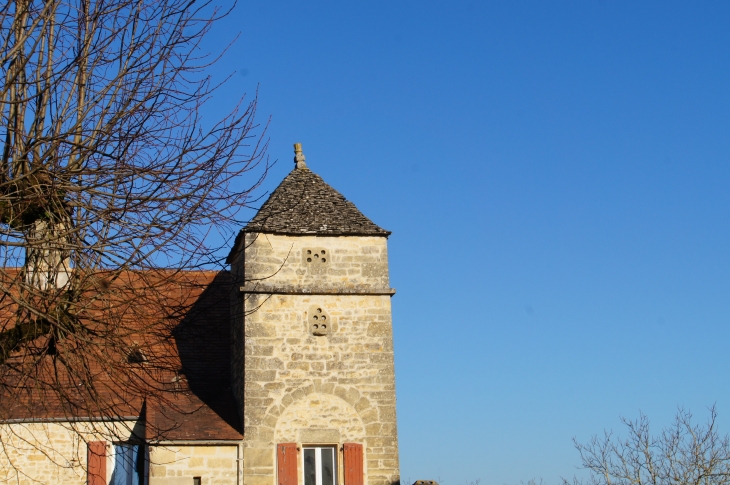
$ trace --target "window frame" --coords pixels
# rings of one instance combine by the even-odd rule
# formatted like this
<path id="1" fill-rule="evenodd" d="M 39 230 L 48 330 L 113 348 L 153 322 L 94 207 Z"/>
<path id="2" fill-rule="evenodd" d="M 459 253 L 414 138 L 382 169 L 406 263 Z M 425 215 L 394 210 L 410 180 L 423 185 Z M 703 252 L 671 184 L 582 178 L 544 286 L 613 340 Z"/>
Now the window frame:
<path id="1" fill-rule="evenodd" d="M 334 444 L 309 444 L 301 446 L 301 464 L 301 485 L 306 485 L 306 466 L 305 458 L 306 450 L 311 449 L 315 450 L 315 483 L 312 485 L 323 485 L 322 480 L 322 462 L 321 458 L 322 454 L 322 450 L 331 450 L 332 454 L 333 474 L 333 481 L 332 485 L 338 485 L 340 482 L 339 472 L 340 474 L 339 451 L 339 446 Z"/>

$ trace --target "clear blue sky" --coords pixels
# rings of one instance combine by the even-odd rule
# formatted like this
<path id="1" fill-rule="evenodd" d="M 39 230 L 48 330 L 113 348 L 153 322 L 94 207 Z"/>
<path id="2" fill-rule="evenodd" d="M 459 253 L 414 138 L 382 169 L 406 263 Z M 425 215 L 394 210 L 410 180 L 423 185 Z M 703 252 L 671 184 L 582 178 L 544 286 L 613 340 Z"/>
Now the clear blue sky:
<path id="1" fill-rule="evenodd" d="M 553 484 L 559 476 L 572 476 L 580 460 L 570 438 L 585 441 L 605 428 L 619 429 L 619 416 L 636 417 L 642 409 L 659 428 L 683 405 L 704 420 L 707 406 L 717 403 L 723 433 L 730 430 L 730 2 L 625 2 L 584 0 L 543 2 L 387 1 L 347 2 L 242 1 L 232 15 L 217 26 L 208 43 L 215 49 L 242 33 L 214 73 L 237 72 L 212 102 L 213 109 L 223 109 L 244 92 L 260 91 L 259 121 L 269 122 L 270 158 L 277 161 L 264 187 L 273 189 L 292 167 L 292 142 L 302 141 L 309 166 L 380 225 L 394 232 L 389 241 L 395 340 L 401 468 L 404 479 L 440 479 L 444 485 L 459 485 L 478 478 L 485 484 L 512 484 L 538 476 Z"/>

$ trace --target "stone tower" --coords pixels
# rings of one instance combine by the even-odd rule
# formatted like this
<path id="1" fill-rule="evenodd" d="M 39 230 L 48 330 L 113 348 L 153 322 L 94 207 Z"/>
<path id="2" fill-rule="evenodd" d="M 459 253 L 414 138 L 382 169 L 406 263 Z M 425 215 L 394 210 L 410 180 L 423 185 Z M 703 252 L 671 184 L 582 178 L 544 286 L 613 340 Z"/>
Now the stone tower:
<path id="1" fill-rule="evenodd" d="M 233 365 L 233 388 L 244 425 L 243 475 L 245 485 L 389 485 L 399 482 L 395 383 L 390 299 L 395 292 L 388 283 L 387 237 L 390 233 L 373 223 L 354 206 L 307 167 L 300 143 L 295 145 L 295 166 L 239 235 L 229 260 L 240 294 L 234 296 Z"/>

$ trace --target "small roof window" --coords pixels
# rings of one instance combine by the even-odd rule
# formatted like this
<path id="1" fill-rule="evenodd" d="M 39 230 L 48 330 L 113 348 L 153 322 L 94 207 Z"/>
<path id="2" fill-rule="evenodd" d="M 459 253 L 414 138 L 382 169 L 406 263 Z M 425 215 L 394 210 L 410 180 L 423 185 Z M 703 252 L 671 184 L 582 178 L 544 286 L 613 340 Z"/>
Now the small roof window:
<path id="1" fill-rule="evenodd" d="M 127 363 L 132 364 L 141 364 L 147 362 L 148 360 L 146 356 L 142 350 L 137 346 L 131 347 L 127 355 Z"/>

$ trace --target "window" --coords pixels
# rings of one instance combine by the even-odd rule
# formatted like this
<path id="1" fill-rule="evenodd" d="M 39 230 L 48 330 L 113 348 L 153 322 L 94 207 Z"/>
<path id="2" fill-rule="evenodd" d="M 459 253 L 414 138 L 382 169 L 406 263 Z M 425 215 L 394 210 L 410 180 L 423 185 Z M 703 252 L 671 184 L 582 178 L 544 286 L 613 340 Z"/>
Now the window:
<path id="1" fill-rule="evenodd" d="M 141 364 L 146 363 L 148 359 L 139 347 L 133 346 L 129 351 L 127 355 L 127 363 L 132 364 Z"/>
<path id="2" fill-rule="evenodd" d="M 337 485 L 337 455 L 335 447 L 303 447 L 303 458 L 304 464 L 303 468 L 304 480 L 304 485 Z"/>
<path id="3" fill-rule="evenodd" d="M 193 477 L 193 485 L 201 485 L 201 477 Z"/>
<path id="4" fill-rule="evenodd" d="M 111 476 L 110 485 L 145 485 L 145 451 L 144 446 L 137 444 L 114 444 L 114 462 Z"/>

